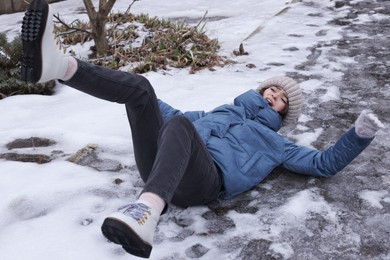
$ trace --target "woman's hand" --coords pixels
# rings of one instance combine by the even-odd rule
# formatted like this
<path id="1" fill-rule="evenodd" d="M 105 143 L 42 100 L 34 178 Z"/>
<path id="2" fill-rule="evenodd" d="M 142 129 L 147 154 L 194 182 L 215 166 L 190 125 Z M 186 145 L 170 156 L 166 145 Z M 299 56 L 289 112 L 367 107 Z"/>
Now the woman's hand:
<path id="1" fill-rule="evenodd" d="M 367 110 L 363 110 L 357 119 L 355 123 L 355 130 L 357 135 L 362 138 L 372 138 L 376 135 L 375 134 L 379 129 L 384 128 L 383 124 L 372 111 Z"/>

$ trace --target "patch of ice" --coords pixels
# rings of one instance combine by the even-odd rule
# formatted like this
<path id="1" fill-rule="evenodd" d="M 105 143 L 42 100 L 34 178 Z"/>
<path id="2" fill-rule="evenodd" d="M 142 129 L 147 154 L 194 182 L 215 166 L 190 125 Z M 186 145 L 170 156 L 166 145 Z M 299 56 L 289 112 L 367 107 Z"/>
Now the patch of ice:
<path id="1" fill-rule="evenodd" d="M 339 88 L 333 85 L 329 86 L 328 85 L 326 90 L 327 90 L 326 94 L 322 96 L 319 98 L 322 103 L 327 102 L 333 100 L 338 100 L 340 96 L 340 93 Z"/>
<path id="2" fill-rule="evenodd" d="M 323 128 L 319 128 L 315 129 L 313 130 L 315 131 L 298 134 L 289 136 L 297 139 L 297 142 L 295 142 L 299 145 L 310 147 L 312 147 L 311 143 L 312 144 L 315 140 L 316 141 L 323 131 Z"/>
<path id="3" fill-rule="evenodd" d="M 301 221 L 305 220 L 310 212 L 320 213 L 323 215 L 327 215 L 331 219 L 336 220 L 335 214 L 329 204 L 325 201 L 323 197 L 318 194 L 317 193 L 316 189 L 308 189 L 299 192 L 294 196 L 289 199 L 287 203 L 280 207 L 281 214 L 289 216 L 290 219 L 293 220 L 299 219 Z"/>
<path id="4" fill-rule="evenodd" d="M 287 243 L 273 243 L 270 245 L 270 249 L 276 253 L 278 253 L 282 255 L 285 259 L 287 259 L 293 256 L 294 252 L 294 251 L 291 245 Z"/>
<path id="5" fill-rule="evenodd" d="M 388 193 L 387 191 L 379 191 L 365 190 L 361 192 L 360 191 L 359 197 L 365 201 L 370 204 L 370 206 L 382 209 L 383 207 L 384 206 L 380 203 L 383 199 Z"/>

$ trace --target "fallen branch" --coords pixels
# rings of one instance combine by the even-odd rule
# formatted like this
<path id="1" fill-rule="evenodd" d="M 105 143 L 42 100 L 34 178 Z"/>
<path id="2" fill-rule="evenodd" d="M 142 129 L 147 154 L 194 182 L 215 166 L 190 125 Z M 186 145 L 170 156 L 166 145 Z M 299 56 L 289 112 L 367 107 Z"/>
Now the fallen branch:
<path id="1" fill-rule="evenodd" d="M 285 13 L 291 8 L 291 4 L 299 2 L 301 2 L 301 0 L 293 0 L 287 5 L 289 6 L 285 7 L 267 19 L 264 20 L 250 35 L 246 37 L 243 41 L 245 41 L 251 38 L 255 35 L 261 32 L 261 31 L 265 26 L 268 21 L 274 17 L 278 16 Z"/>

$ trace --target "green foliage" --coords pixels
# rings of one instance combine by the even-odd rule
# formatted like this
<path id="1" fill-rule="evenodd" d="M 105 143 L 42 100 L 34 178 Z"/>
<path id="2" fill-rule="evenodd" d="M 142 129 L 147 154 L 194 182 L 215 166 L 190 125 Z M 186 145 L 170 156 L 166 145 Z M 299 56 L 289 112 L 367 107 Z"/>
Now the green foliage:
<path id="1" fill-rule="evenodd" d="M 31 94 L 52 95 L 54 92 L 55 82 L 51 81 L 46 83 L 37 83 L 35 84 L 31 83 L 27 83 L 20 80 L 20 68 L 15 68 L 8 70 L 0 70 L 0 99 L 2 99 L 9 96 L 25 94 Z"/>
<path id="2" fill-rule="evenodd" d="M 20 35 L 10 42 L 9 43 L 5 33 L 1 33 L 0 36 L 0 100 L 8 96 L 16 95 L 21 94 L 37 94 L 52 95 L 55 83 L 52 81 L 47 83 L 41 84 L 36 84 L 26 83 L 20 80 L 21 76 L 20 73 L 19 62 L 22 56 L 22 43 Z"/>
<path id="3" fill-rule="evenodd" d="M 0 68 L 3 69 L 8 69 L 14 67 L 15 67 L 15 63 L 16 65 L 20 59 L 22 55 L 22 46 L 21 37 L 19 36 L 14 39 L 10 44 L 5 33 L 1 33 L 0 36 Z"/>

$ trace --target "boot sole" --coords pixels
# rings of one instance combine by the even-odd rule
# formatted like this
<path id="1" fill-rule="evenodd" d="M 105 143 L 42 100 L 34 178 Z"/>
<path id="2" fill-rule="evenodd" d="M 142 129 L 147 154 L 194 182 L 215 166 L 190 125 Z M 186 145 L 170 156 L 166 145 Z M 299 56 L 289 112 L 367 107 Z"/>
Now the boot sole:
<path id="1" fill-rule="evenodd" d="M 144 258 L 149 258 L 150 254 L 151 254 L 152 246 L 141 238 L 128 225 L 117 219 L 111 218 L 106 218 L 101 228 L 102 232 L 105 237 L 111 241 L 116 244 L 122 245 L 123 249 L 127 252 L 133 255 Z"/>
<path id="2" fill-rule="evenodd" d="M 48 14 L 49 10 L 48 4 L 43 0 L 34 0 L 30 5 L 24 15 L 22 25 L 22 32 L 21 36 L 22 38 L 23 54 L 21 64 L 21 77 L 23 81 L 37 83 L 41 77 L 42 71 L 42 53 L 41 46 L 44 33 L 47 21 Z"/>

